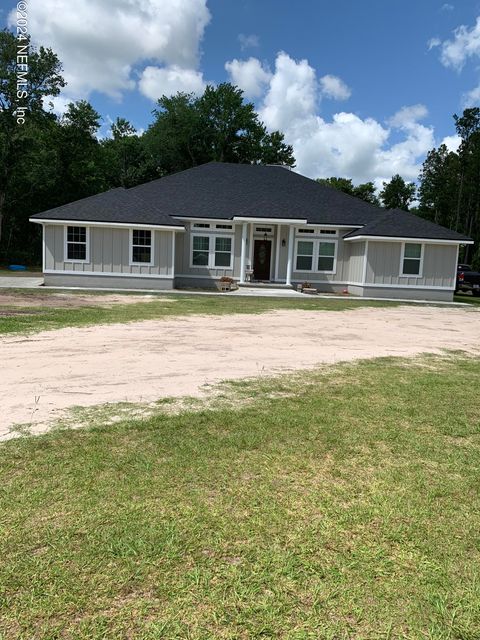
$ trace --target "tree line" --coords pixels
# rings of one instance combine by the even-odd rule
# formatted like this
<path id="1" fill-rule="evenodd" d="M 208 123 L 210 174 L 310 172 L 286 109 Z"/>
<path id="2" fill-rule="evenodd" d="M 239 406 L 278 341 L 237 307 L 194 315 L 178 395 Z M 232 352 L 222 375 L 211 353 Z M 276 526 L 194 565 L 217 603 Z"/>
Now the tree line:
<path id="1" fill-rule="evenodd" d="M 293 150 L 280 131 L 268 132 L 251 103 L 245 101 L 242 90 L 228 83 L 207 87 L 201 97 L 183 93 L 160 99 L 152 113 L 152 121 L 144 132 L 139 132 L 124 118 L 116 118 L 106 136 L 100 138 L 101 118 L 89 102 L 84 100 L 70 103 L 62 115 L 56 115 L 47 103 L 65 87 L 60 60 L 51 49 L 30 47 L 29 67 L 25 97 L 18 92 L 16 68 L 17 39 L 10 31 L 0 31 L 0 263 L 20 262 L 38 265 L 41 254 L 40 229 L 27 221 L 30 215 L 116 187 L 129 187 L 213 160 L 227 162 L 295 165 Z M 461 143 L 457 152 L 450 151 L 443 145 L 428 152 L 417 186 L 396 175 L 377 193 L 373 181 L 355 185 L 351 179 L 340 177 L 321 178 L 320 182 L 376 205 L 390 209 L 401 208 L 473 237 L 477 244 L 473 251 L 467 246 L 462 260 L 471 260 L 480 268 L 480 109 L 472 108 L 453 118 Z M 27 105 L 27 116 L 24 124 L 17 123 L 18 108 Z"/>

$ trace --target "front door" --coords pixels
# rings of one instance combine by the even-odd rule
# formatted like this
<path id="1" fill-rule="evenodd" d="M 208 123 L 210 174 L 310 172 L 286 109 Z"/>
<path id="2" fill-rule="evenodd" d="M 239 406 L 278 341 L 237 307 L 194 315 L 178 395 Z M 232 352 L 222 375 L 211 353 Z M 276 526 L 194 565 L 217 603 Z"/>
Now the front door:
<path id="1" fill-rule="evenodd" d="M 270 240 L 255 240 L 254 243 L 253 268 L 255 280 L 270 280 L 271 252 L 272 244 Z"/>

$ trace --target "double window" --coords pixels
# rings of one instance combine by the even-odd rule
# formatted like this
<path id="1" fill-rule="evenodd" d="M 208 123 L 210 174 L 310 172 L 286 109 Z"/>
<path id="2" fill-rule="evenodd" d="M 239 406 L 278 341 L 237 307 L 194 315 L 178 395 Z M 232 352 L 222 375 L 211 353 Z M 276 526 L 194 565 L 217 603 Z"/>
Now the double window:
<path id="1" fill-rule="evenodd" d="M 147 229 L 131 229 L 131 249 L 130 260 L 132 265 L 153 265 L 152 231 Z"/>
<path id="2" fill-rule="evenodd" d="M 421 277 L 423 269 L 423 245 L 419 243 L 404 243 L 402 248 L 401 265 L 401 276 L 409 277 Z"/>
<path id="3" fill-rule="evenodd" d="M 318 240 L 302 240 L 296 241 L 296 247 L 295 270 L 300 271 L 312 272 L 335 273 L 336 267 L 336 250 L 337 242 Z"/>
<path id="4" fill-rule="evenodd" d="M 82 226 L 67 226 L 66 231 L 66 260 L 74 262 L 88 262 L 88 231 L 86 227 Z"/>
<path id="5" fill-rule="evenodd" d="M 204 235 L 196 234 L 192 236 L 192 267 L 221 268 L 233 269 L 233 244 L 232 237 L 220 235 Z"/>

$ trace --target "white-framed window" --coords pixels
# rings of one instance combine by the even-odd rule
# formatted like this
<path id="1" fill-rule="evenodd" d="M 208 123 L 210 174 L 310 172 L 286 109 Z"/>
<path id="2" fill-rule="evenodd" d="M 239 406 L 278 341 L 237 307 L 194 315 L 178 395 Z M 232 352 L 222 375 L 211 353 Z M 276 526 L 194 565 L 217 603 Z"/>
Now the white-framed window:
<path id="1" fill-rule="evenodd" d="M 337 230 L 333 229 L 320 229 L 320 234 L 323 235 L 337 235 Z"/>
<path id="2" fill-rule="evenodd" d="M 194 233 L 191 239 L 191 262 L 190 266 L 193 268 L 216 268 L 233 269 L 233 236 L 220 234 L 208 234 Z"/>
<path id="3" fill-rule="evenodd" d="M 298 240 L 296 249 L 296 271 L 313 271 L 313 265 L 314 249 L 315 243 L 312 241 L 308 241 Z"/>
<path id="4" fill-rule="evenodd" d="M 412 243 L 404 242 L 402 246 L 400 269 L 400 277 L 422 277 L 423 269 L 423 265 L 424 245 L 421 243 L 410 242 Z"/>
<path id="5" fill-rule="evenodd" d="M 332 274 L 336 273 L 337 240 L 309 239 L 297 238 L 295 245 L 295 271 L 300 272 L 318 272 Z"/>
<path id="6" fill-rule="evenodd" d="M 232 225 L 228 224 L 216 224 L 216 229 L 221 229 L 230 230 L 233 228 Z"/>
<path id="7" fill-rule="evenodd" d="M 130 265 L 135 265 L 152 266 L 154 257 L 153 254 L 153 234 L 151 230 L 147 229 L 130 229 Z"/>
<path id="8" fill-rule="evenodd" d="M 263 227 L 259 226 L 261 227 L 255 227 L 255 232 L 258 233 L 262 233 L 273 234 L 273 229 L 270 227 Z"/>
<path id="9" fill-rule="evenodd" d="M 318 251 L 317 270 L 322 272 L 333 273 L 335 272 L 336 254 L 336 243 L 327 241 L 320 241 L 318 244 Z"/>
<path id="10" fill-rule="evenodd" d="M 65 261 L 72 262 L 89 262 L 89 228 L 84 226 L 71 226 L 69 225 L 65 227 Z"/>
<path id="11" fill-rule="evenodd" d="M 312 228 L 302 228 L 298 229 L 298 231 L 299 234 L 314 234 L 314 231 L 316 231 Z"/>
<path id="12" fill-rule="evenodd" d="M 221 267 L 230 268 L 232 260 L 232 237 L 219 237 L 217 236 L 214 238 L 215 242 L 215 256 L 214 263 L 215 267 Z"/>
<path id="13" fill-rule="evenodd" d="M 198 228 L 205 228 L 209 229 L 210 228 L 210 224 L 208 223 L 195 223 L 194 222 L 193 227 Z"/>

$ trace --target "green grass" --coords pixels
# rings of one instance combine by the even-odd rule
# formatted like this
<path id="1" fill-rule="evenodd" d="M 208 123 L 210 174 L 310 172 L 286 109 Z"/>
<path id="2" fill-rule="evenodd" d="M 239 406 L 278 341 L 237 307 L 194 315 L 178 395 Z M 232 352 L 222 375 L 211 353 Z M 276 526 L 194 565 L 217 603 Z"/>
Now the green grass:
<path id="1" fill-rule="evenodd" d="M 480 362 L 474 359 L 433 357 L 411 362 L 387 359 L 344 366 L 322 372 L 231 385 L 239 406 L 126 421 L 104 428 L 100 422 L 91 428 L 11 441 L 0 447 L 0 636 L 3 640 L 236 639 L 268 638 L 309 639 L 383 639 L 478 640 L 480 633 L 480 408 L 474 393 L 480 386 Z"/>
<path id="2" fill-rule="evenodd" d="M 472 295 L 466 294 L 456 294 L 454 297 L 454 301 L 457 302 L 470 304 L 480 306 L 480 297 L 476 297 Z"/>
<path id="3" fill-rule="evenodd" d="M 27 313 L 18 314 L 18 308 L 0 306 L 0 334 L 15 333 L 26 333 L 72 326 L 82 326 L 121 322 L 122 323 L 141 320 L 198 314 L 260 313 L 277 309 L 327 310 L 334 311 L 353 309 L 364 306 L 375 307 L 395 306 L 396 303 L 377 301 L 360 301 L 353 299 L 333 299 L 307 298 L 303 299 L 283 298 L 240 297 L 167 294 L 151 302 L 139 302 L 135 304 L 116 304 L 106 308 L 93 305 L 89 306 L 66 308 L 56 308 L 54 295 L 50 306 L 29 308 Z M 29 296 L 45 295 L 45 291 L 40 292 L 25 290 L 15 294 L 28 301 Z"/>

